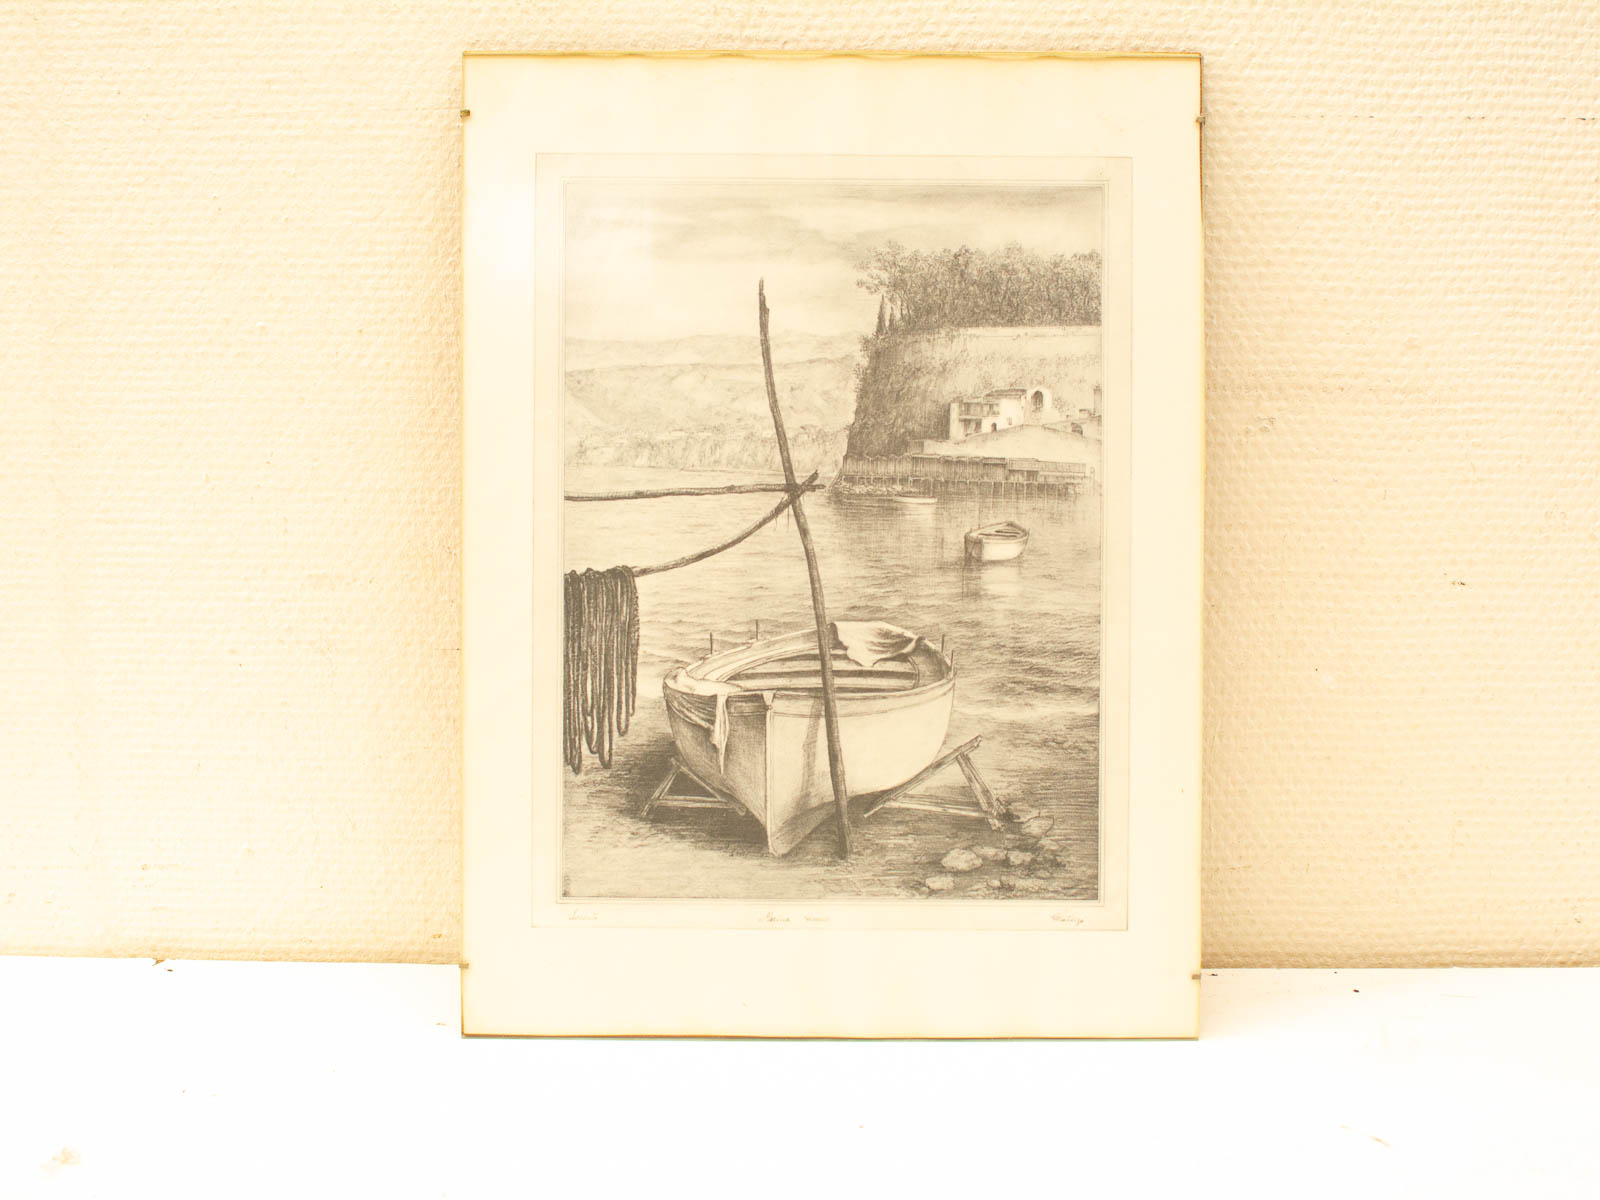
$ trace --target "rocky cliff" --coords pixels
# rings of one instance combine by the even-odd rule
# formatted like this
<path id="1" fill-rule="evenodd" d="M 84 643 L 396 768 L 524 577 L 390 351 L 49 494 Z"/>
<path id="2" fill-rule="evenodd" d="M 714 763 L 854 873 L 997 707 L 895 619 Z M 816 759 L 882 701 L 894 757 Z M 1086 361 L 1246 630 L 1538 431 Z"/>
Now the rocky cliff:
<path id="1" fill-rule="evenodd" d="M 1047 326 L 1043 327 L 978 327 L 904 334 L 890 332 L 873 338 L 859 373 L 854 420 L 849 431 L 848 450 L 850 454 L 893 455 L 915 452 L 923 439 L 947 438 L 949 403 L 956 398 L 975 398 L 994 388 L 1045 387 L 1071 411 L 1092 406 L 1101 380 L 1101 330 L 1099 326 Z"/>

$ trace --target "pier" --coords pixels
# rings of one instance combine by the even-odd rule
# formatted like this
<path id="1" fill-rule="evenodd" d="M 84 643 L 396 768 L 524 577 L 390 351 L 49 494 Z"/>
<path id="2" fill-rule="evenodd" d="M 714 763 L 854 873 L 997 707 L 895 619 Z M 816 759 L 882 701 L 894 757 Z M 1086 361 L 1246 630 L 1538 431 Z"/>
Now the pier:
<path id="1" fill-rule="evenodd" d="M 1052 462 L 1029 458 L 913 454 L 896 456 L 846 455 L 836 480 L 846 492 L 851 487 L 890 489 L 903 494 L 980 496 L 1002 498 L 1074 498 L 1093 480 L 1083 463 Z"/>

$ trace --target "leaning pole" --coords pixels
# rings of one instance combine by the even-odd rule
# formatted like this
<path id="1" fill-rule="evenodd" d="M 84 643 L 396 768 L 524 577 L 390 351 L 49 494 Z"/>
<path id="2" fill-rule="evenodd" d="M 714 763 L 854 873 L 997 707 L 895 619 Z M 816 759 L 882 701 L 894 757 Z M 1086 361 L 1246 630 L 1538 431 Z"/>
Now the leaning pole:
<path id="1" fill-rule="evenodd" d="M 766 391 L 788 492 L 792 497 L 791 509 L 805 555 L 816 627 L 822 687 L 825 730 L 831 780 L 838 820 L 840 856 L 848 858 L 852 850 L 847 788 L 839 729 L 831 649 L 832 645 L 820 572 L 802 499 L 803 492 L 797 482 L 774 380 L 768 328 L 769 316 L 762 280 L 758 282 L 759 332 Z"/>

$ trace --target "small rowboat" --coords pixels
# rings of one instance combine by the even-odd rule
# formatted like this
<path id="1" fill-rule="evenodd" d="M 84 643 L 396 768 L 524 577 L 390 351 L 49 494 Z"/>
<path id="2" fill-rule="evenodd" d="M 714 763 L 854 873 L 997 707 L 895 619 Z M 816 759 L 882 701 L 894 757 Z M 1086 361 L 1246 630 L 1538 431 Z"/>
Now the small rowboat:
<path id="1" fill-rule="evenodd" d="M 1020 556 L 1026 548 L 1029 536 L 1028 530 L 1013 522 L 1005 521 L 973 529 L 964 535 L 965 552 L 968 558 L 980 562 L 994 562 L 1011 560 Z"/>
<path id="2" fill-rule="evenodd" d="M 875 493 L 833 492 L 831 497 L 838 502 L 852 506 L 873 506 L 891 504 L 921 508 L 936 505 L 937 501 L 936 497 L 909 494 L 887 493 Z"/>
<path id="3" fill-rule="evenodd" d="M 835 811 L 823 718 L 821 668 L 814 629 L 768 639 L 716 653 L 666 676 L 663 689 L 669 724 L 682 764 L 703 784 L 749 811 L 766 829 L 769 850 L 778 857 L 787 854 Z M 935 759 L 943 742 L 953 706 L 954 670 L 949 659 L 918 636 L 879 622 L 837 622 L 831 628 L 835 644 L 830 648 L 846 780 L 854 796 L 883 791 L 905 783 Z"/>

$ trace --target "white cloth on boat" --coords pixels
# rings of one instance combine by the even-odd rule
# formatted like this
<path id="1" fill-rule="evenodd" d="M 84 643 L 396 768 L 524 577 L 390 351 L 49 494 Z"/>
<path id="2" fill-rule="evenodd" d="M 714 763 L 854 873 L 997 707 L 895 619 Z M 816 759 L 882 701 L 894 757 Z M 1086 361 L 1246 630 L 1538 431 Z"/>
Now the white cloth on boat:
<path id="1" fill-rule="evenodd" d="M 670 681 L 671 686 L 683 692 L 698 696 L 714 698 L 714 715 L 709 729 L 711 740 L 716 750 L 719 770 L 725 769 L 725 750 L 728 738 L 728 723 L 726 711 L 726 701 L 729 696 L 741 693 L 745 690 L 729 682 L 699 678 L 684 670 L 678 670 Z"/>
<path id="2" fill-rule="evenodd" d="M 837 644 L 851 660 L 864 667 L 870 668 L 884 661 L 907 658 L 923 640 L 919 635 L 881 621 L 837 621 L 830 624 Z"/>

